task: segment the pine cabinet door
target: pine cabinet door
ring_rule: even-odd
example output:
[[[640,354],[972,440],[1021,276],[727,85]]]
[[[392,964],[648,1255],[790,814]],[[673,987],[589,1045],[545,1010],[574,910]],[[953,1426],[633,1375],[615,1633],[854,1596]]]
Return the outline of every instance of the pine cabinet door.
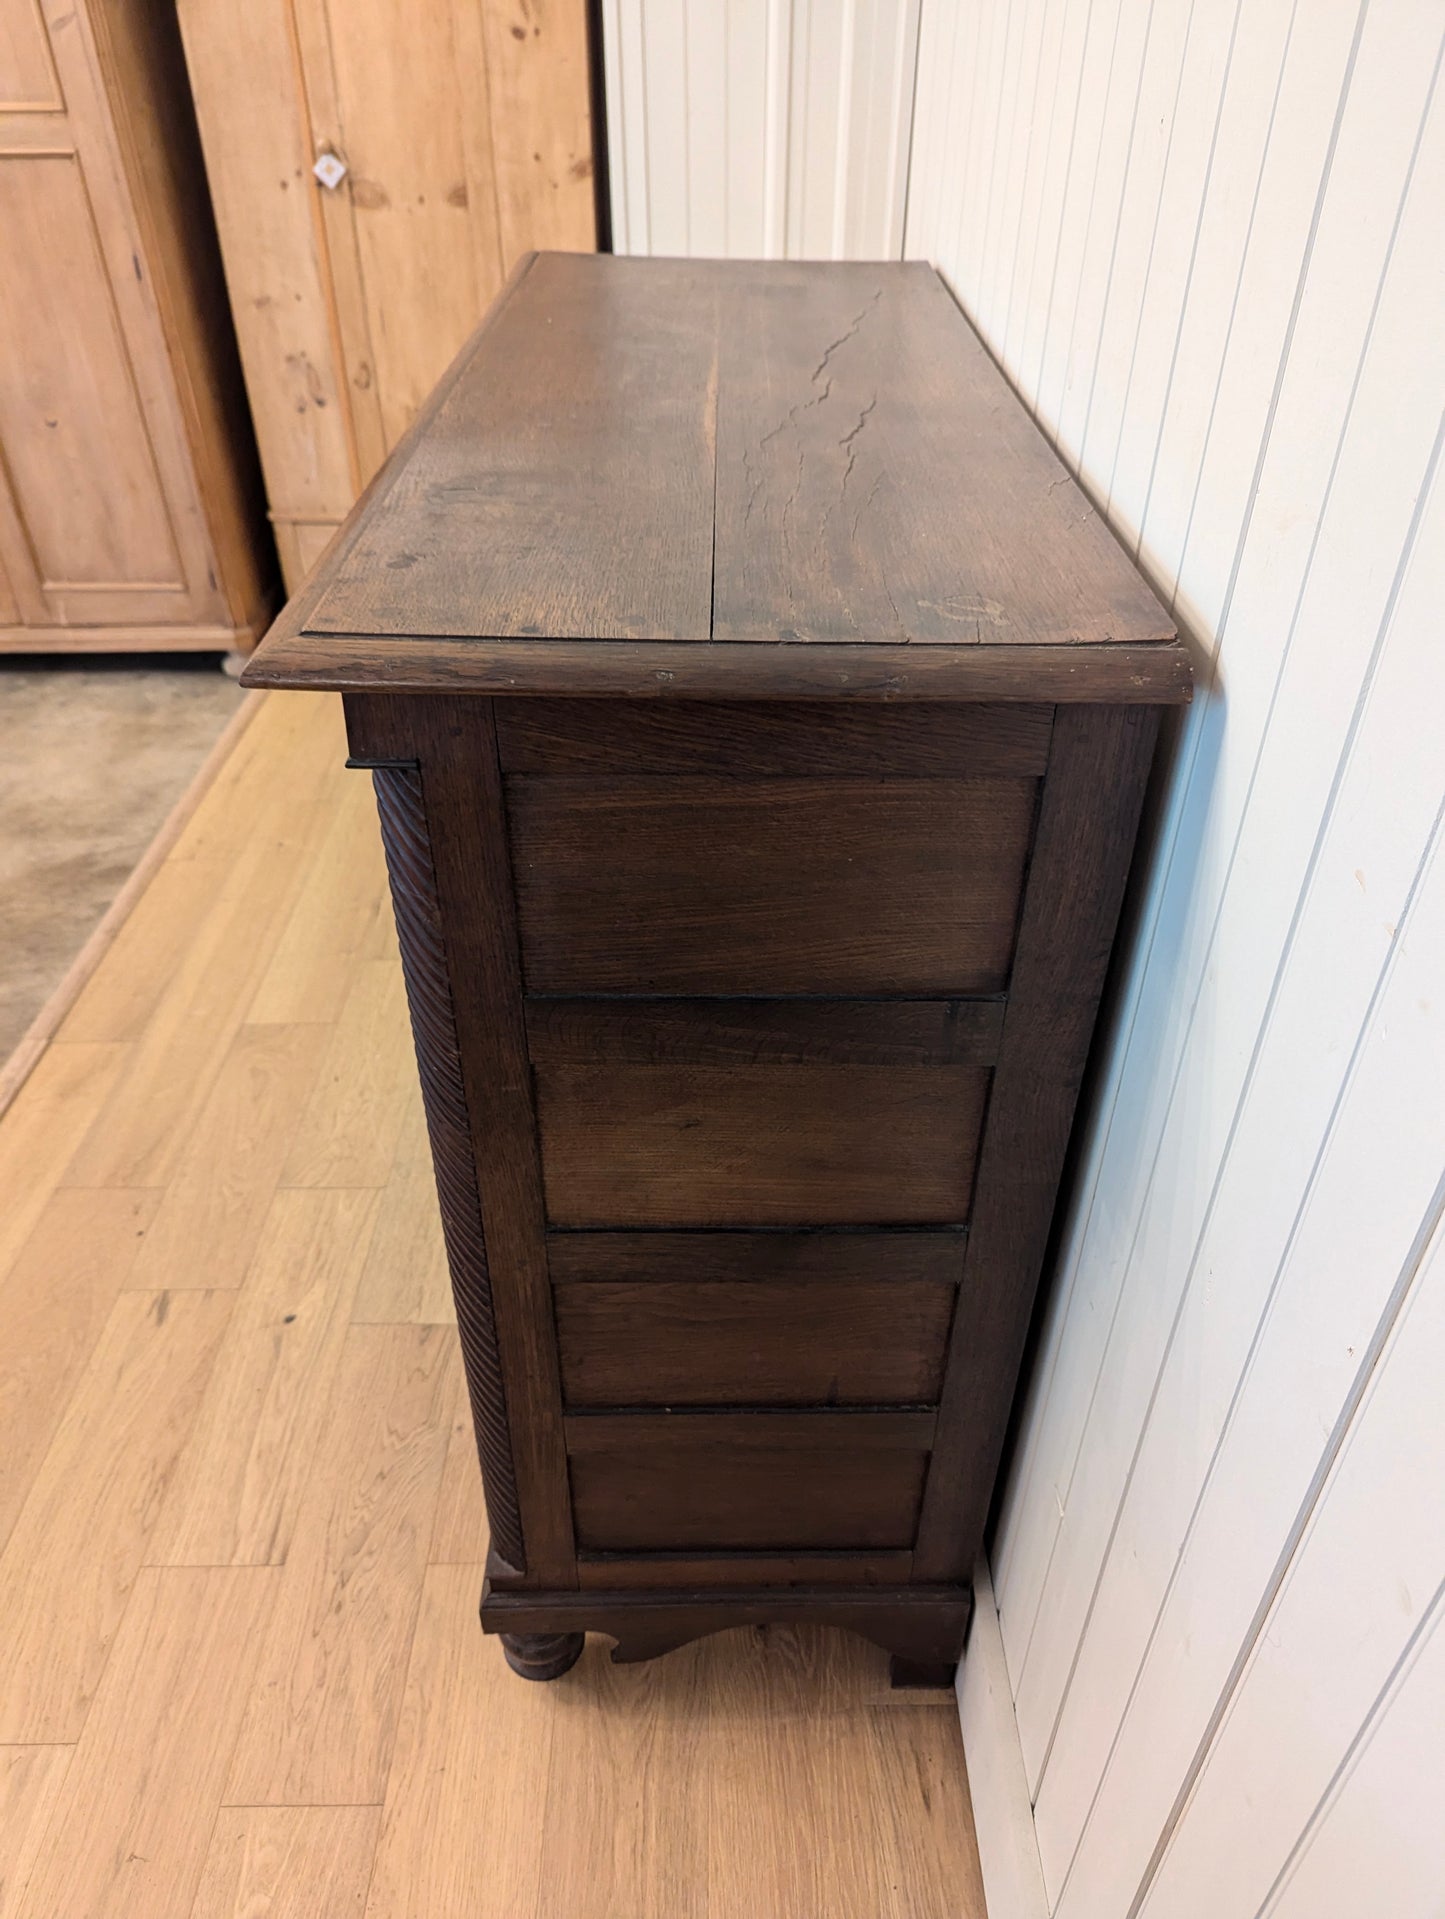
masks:
[[[86,14],[61,0],[0,0],[0,389],[0,626],[33,629],[39,645],[45,628],[103,627],[127,630],[225,621],[224,609],[147,255],[130,197]]]

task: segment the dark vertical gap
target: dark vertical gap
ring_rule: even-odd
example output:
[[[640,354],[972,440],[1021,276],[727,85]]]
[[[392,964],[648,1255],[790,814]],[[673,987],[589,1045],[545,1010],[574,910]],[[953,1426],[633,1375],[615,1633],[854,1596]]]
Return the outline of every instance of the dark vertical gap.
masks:
[[[588,63],[588,86],[593,168],[593,192],[597,252],[610,253],[613,249],[610,197],[610,177],[602,13],[601,0],[586,0],[586,32]]]
[[[708,640],[715,638],[718,522],[717,506],[718,488],[718,452],[722,319],[722,298],[720,290],[715,296],[715,333],[710,396],[712,459],[711,547]]]

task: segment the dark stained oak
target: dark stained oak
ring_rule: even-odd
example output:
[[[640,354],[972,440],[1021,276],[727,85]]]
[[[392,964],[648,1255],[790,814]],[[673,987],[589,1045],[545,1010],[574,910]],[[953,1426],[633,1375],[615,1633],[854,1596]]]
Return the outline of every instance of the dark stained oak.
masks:
[[[707,639],[709,630],[712,568],[713,441],[716,403],[717,295],[712,271],[704,263],[610,260],[600,273],[592,256],[540,254],[498,310],[482,344],[406,460],[388,462],[388,479],[361,533],[322,584],[308,624],[313,632],[606,638]]]
[[[506,779],[526,985],[531,993],[935,995],[995,992],[1006,983],[1038,783],[1008,779],[884,781],[653,776],[513,776]]]
[[[847,1282],[956,1285],[961,1279],[966,1233],[955,1231],[780,1231],[761,1233],[577,1232],[548,1235],[548,1256],[553,1287],[593,1284],[634,1285],[685,1277],[692,1283]]]
[[[929,1416],[861,1412],[849,1414],[657,1415],[574,1416],[567,1421],[574,1514],[579,1545],[584,1550],[622,1551],[704,1546],[719,1550],[907,1548],[913,1537],[933,1420]]]
[[[845,1450],[821,1449],[814,1453],[757,1446],[721,1452],[699,1441],[584,1456],[571,1462],[576,1537],[583,1548],[619,1550],[709,1546],[725,1552],[748,1553],[761,1548],[907,1548],[914,1536],[927,1457],[923,1451],[852,1454]]]
[[[585,1648],[585,1633],[545,1633],[501,1633],[500,1640],[508,1666],[521,1677],[535,1681],[549,1681],[560,1677],[575,1664]]]
[[[1023,411],[935,272],[921,265],[699,262],[542,254],[514,279],[428,426],[392,461],[355,537],[342,537],[309,596],[304,630],[314,635],[384,635],[424,654],[436,638],[508,639],[521,651],[552,640],[905,642],[914,645],[1145,645],[1173,638],[1172,624]]]
[[[828,1625],[853,1631],[916,1667],[955,1663],[962,1652],[972,1611],[972,1591],[954,1586],[898,1586],[885,1591],[874,1587],[757,1585],[719,1591],[708,1587],[537,1594],[498,1591],[489,1580],[482,1590],[481,1616],[485,1630],[504,1633],[526,1630],[540,1632],[595,1631],[614,1639],[613,1662],[622,1664],[654,1658],[707,1634],[761,1624]]]
[[[780,638],[788,641],[1085,645],[1169,637],[1170,623],[1026,414],[1012,402],[1004,380],[935,272],[926,266],[839,265],[824,269],[793,263],[720,280],[723,312],[740,320],[723,328],[718,371],[716,535],[712,635],[718,641]]]
[[[916,649],[884,644],[763,646],[716,642],[704,648],[684,644],[565,641],[522,647],[513,642],[435,636],[423,651],[399,652],[395,640],[362,634],[314,635],[300,628],[306,589],[283,612],[241,677],[247,687],[500,696],[562,694],[593,699],[735,701],[742,681],[759,703],[816,699],[854,706],[980,701],[1032,705],[1041,701],[1185,704],[1192,698],[1193,668],[1188,648],[1180,642],[1074,647],[1040,645],[1005,649],[943,644]]]
[[[775,1452],[815,1452],[846,1447],[855,1452],[910,1452],[930,1446],[938,1424],[933,1411],[922,1409],[891,1409],[848,1412],[828,1409],[793,1412],[758,1410],[706,1411],[680,1414],[624,1411],[569,1414],[563,1421],[569,1455],[574,1458],[613,1453],[621,1448],[652,1448],[661,1445],[719,1449],[734,1453],[762,1448]]]
[[[1022,926],[964,1276],[968,1310],[955,1324],[940,1426],[916,1548],[918,1577],[966,1579],[972,1562],[965,1555],[981,1539],[1011,1402],[998,1383],[1016,1378],[1055,1206],[1058,1183],[1114,936],[1156,738],[1157,714],[1147,708],[1078,708],[1063,716],[1056,735]]]
[[[925,268],[541,258],[525,263],[246,674],[252,684],[344,688],[353,760],[375,770],[493,1536],[481,1617],[526,1677],[560,1677],[591,1629],[637,1660],[729,1626],[793,1620],[849,1626],[890,1651],[899,1683],[945,1683],[969,1627],[971,1570],[982,1539],[1164,705],[1189,698],[1190,666],[1166,615],[1042,441],[937,278]]]
[[[501,706],[496,719],[503,770],[510,773],[680,773],[778,777],[832,775],[854,778],[1041,777],[1046,768],[1053,713],[1048,705],[819,706],[815,703],[600,703],[595,700],[523,700]]]
[[[579,1553],[579,1587],[603,1591],[623,1589],[653,1590],[774,1586],[859,1585],[892,1588],[907,1586],[911,1578],[912,1556],[908,1551],[828,1552],[697,1553],[686,1557],[673,1553]]]
[[[473,1153],[495,1328],[506,1388],[507,1416],[526,1559],[524,1584],[575,1584],[575,1553],[567,1495],[560,1384],[544,1238],[544,1214],[520,988],[512,884],[489,704],[475,702],[456,708],[426,701],[382,699],[348,705],[348,734],[354,756],[372,762],[414,761],[420,767],[420,784],[466,1101],[472,1117]],[[484,1393],[485,1382],[464,1345],[470,1390]],[[439,1196],[445,1208],[455,1201],[439,1179]]]
[[[507,1407],[508,1397],[498,1343],[475,1157],[452,994],[446,967],[440,906],[420,774],[414,767],[377,768],[373,776],[436,1179],[484,1487],[493,1550],[511,1578],[523,1575],[526,1566]]]
[[[548,1222],[561,1227],[716,1227],[958,1223],[968,1218],[988,1074],[978,1068],[846,1065],[638,1066],[613,1064],[538,1068],[534,1077]]]
[[[529,999],[526,1006],[528,1045],[534,1066],[683,1062],[690,1064],[829,1063],[840,1065],[993,1065],[1003,1025],[1004,1007],[1000,1000],[894,1001],[721,998],[697,999],[623,999]]]
[[[955,1294],[953,1283],[883,1279],[699,1281],[679,1278],[564,1286],[554,1294],[564,1398],[569,1407],[738,1405],[829,1406],[937,1401]]]

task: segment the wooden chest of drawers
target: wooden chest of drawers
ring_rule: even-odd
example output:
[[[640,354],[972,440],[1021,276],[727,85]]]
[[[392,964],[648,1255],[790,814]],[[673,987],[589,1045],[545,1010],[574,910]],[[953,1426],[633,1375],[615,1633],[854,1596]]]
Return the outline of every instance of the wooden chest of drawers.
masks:
[[[247,674],[252,684],[344,689],[354,761],[374,771],[493,1536],[481,1615],[521,1672],[553,1677],[593,1628],[638,1659],[731,1624],[800,1619],[850,1626],[888,1648],[912,1675],[945,1673],[962,1649],[978,1552],[1163,706],[1189,698],[1189,665],[1166,617],[1033,429],[936,277],[923,268],[627,261],[548,255],[523,268]]]

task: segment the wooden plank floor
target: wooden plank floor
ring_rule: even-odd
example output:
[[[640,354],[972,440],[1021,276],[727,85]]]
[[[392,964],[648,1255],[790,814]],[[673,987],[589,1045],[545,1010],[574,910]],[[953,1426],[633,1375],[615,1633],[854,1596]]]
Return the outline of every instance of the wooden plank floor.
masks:
[[[339,709],[331,698],[271,696],[245,734],[0,1126],[0,1910],[3,1919],[316,1919],[555,1919],[881,1919],[984,1919],[971,1815],[952,1695],[889,1695],[883,1655],[840,1634],[750,1630],[723,1635],[644,1667],[615,1669],[595,1638],[575,1671],[553,1686],[517,1680],[476,1625],[485,1533],[368,780],[345,772]]]

